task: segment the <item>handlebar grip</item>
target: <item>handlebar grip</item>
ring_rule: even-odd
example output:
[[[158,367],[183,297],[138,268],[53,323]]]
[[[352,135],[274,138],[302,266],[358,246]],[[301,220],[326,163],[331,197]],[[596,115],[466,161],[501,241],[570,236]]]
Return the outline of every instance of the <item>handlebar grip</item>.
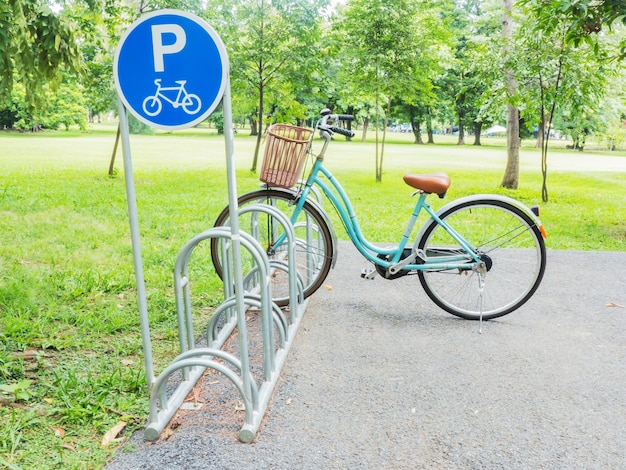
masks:
[[[344,128],[333,126],[331,126],[330,129],[332,132],[341,134],[342,135],[349,137],[354,137],[355,133],[352,131]]]
[[[338,120],[350,121],[354,120],[354,116],[353,115],[345,114],[340,114],[336,116]]]

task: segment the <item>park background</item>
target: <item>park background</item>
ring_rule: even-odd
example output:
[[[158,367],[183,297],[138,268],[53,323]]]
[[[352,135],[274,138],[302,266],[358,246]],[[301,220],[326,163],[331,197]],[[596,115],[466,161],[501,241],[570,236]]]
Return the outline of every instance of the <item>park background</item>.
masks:
[[[12,0],[1,5],[0,73],[2,77],[0,116],[4,130],[0,135],[0,384],[0,465],[10,468],[99,468],[129,432],[145,424],[147,400],[121,161],[109,172],[117,131],[111,63],[118,37],[138,15],[138,8],[179,7],[205,17],[224,39],[231,61],[236,122],[235,149],[239,193],[257,188],[256,165],[262,154],[263,130],[274,121],[311,126],[322,107],[357,115],[352,142],[338,137],[329,150],[327,164],[349,191],[368,238],[385,243],[400,231],[405,221],[396,215],[412,208],[411,191],[400,179],[404,172],[448,171],[453,182],[446,200],[478,192],[504,193],[531,205],[541,201],[546,182],[551,197],[541,208],[550,249],[623,251],[626,247],[624,90],[622,13],[611,10],[613,2],[599,2],[595,8],[576,9],[587,2],[557,1],[539,11],[537,1],[518,2],[513,9],[516,27],[508,40],[502,37],[503,2],[455,2],[349,1],[333,5],[323,1],[225,2],[51,2]],[[190,237],[210,227],[226,203],[225,153],[219,112],[210,121],[187,131],[160,132],[135,123],[132,142],[157,370],[170,361],[178,346],[171,271],[178,251]],[[203,324],[222,297],[207,254],[199,251],[193,267],[206,275],[196,289],[197,324]],[[519,169],[513,187],[502,187],[512,152],[504,136],[483,135],[495,124],[508,125],[511,108],[518,108],[521,140],[517,155]],[[103,446],[103,437],[121,421],[127,425],[116,441]],[[515,94],[506,78],[516,76]]]

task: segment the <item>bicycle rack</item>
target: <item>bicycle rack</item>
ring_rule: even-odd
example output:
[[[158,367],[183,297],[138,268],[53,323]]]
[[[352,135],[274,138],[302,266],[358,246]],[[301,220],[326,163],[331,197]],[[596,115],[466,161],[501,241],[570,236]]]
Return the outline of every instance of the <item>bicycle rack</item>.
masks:
[[[267,212],[280,221],[287,232],[289,244],[288,269],[291,298],[289,321],[282,311],[272,303],[269,282],[259,283],[259,293],[244,295],[246,305],[260,308],[261,312],[263,355],[263,383],[258,387],[249,368],[246,323],[242,323],[231,313],[236,304],[236,299],[232,293],[232,278],[227,267],[234,261],[226,249],[224,281],[225,294],[227,298],[213,314],[206,327],[208,347],[195,348],[195,335],[193,330],[188,271],[189,259],[194,249],[201,243],[212,238],[230,239],[232,233],[226,228],[215,228],[204,232],[191,239],[181,251],[177,259],[174,275],[181,353],[155,380],[150,399],[150,422],[144,433],[147,440],[155,440],[176,412],[192,389],[208,367],[223,374],[237,387],[245,408],[245,423],[238,436],[242,442],[251,442],[255,436],[268,404],[305,309],[305,303],[301,302],[302,294],[302,282],[297,277],[295,266],[295,243],[293,229],[284,215],[272,207],[257,205],[245,208],[246,212],[253,211]],[[271,268],[263,249],[251,235],[240,232],[242,244],[255,259],[259,278],[268,280]],[[238,332],[240,358],[220,349],[236,328]],[[169,379],[180,369],[183,375],[183,380],[168,398],[166,389]],[[274,329],[278,331],[278,350],[274,349],[275,340]],[[218,333],[218,322],[225,316],[225,322]],[[229,367],[214,359],[222,359]]]
[[[251,442],[255,437],[302,318],[307,304],[303,297],[303,282],[296,270],[295,251],[296,241],[293,228],[288,218],[274,207],[258,204],[238,210],[233,145],[232,113],[230,97],[230,85],[227,80],[222,99],[226,140],[226,156],[230,218],[230,227],[219,227],[207,230],[189,240],[178,254],[174,269],[174,278],[180,354],[155,378],[148,315],[147,295],[145,286],[128,124],[127,109],[118,96],[118,105],[121,137],[124,160],[124,171],[144,357],[144,364],[149,391],[150,420],[143,434],[146,440],[156,440],[207,369],[215,370],[229,379],[240,394],[245,410],[245,421],[239,432],[241,442]],[[196,346],[196,333],[193,328],[191,293],[188,267],[191,254],[202,243],[216,238],[222,240],[224,300],[205,327],[207,346]],[[254,236],[240,231],[238,221],[239,215],[250,211],[267,213],[278,221],[287,234],[287,262],[269,261],[266,254]],[[251,306],[260,310],[263,377],[257,382],[251,371],[247,330],[246,313]],[[289,295],[289,318],[272,302],[270,276],[275,268],[288,272]],[[242,273],[241,248],[250,254],[254,261],[254,268],[248,273]],[[238,340],[238,357],[222,348],[236,329]],[[254,291],[244,292],[244,282],[254,286]]]

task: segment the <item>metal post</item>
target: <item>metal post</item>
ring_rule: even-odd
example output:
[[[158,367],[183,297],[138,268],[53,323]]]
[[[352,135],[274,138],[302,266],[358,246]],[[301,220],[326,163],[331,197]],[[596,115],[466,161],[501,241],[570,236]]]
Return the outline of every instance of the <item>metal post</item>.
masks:
[[[124,161],[124,168],[130,228],[134,262],[138,301],[144,356],[144,363],[147,381],[150,391],[155,381],[154,375],[153,360],[150,337],[149,322],[142,258],[138,220],[135,188],[130,146],[128,121],[125,107],[118,97],[119,123],[120,128]]]
[[[238,216],[238,200],[233,142],[234,136],[232,126],[232,113],[230,89],[230,74],[227,73],[226,85],[222,101],[224,120],[228,189],[229,211],[233,259],[233,274],[235,286],[237,325],[245,325],[246,321],[245,316],[246,309],[244,299],[243,276],[241,262],[241,245]],[[251,399],[251,390],[249,368],[248,345],[247,332],[246,328],[240,328],[238,334],[240,357],[242,369],[243,389],[246,398]]]

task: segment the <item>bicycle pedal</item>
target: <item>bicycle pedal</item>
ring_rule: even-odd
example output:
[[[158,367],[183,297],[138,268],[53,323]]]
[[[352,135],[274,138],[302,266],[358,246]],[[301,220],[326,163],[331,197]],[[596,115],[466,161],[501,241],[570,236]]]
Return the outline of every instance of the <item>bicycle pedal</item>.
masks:
[[[375,269],[369,269],[365,268],[367,269],[363,269],[361,273],[361,278],[369,280],[373,280],[375,277],[377,273]]]

